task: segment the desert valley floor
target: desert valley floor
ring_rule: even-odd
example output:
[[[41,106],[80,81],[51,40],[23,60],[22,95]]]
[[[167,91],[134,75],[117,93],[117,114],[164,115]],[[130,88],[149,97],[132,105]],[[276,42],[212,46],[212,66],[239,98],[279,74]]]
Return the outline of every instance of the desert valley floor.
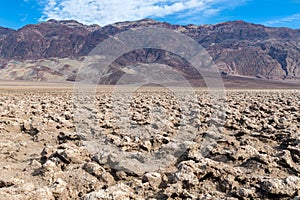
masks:
[[[136,91],[126,96],[126,92],[111,93],[111,87],[101,87],[89,96],[74,92],[73,85],[67,84],[60,87],[48,84],[37,87],[33,84],[15,83],[1,83],[0,95],[0,199],[81,199],[85,200],[100,199],[239,199],[300,199],[300,88],[270,90],[238,89],[226,90],[221,99],[216,99],[207,91],[197,88],[192,94],[181,90],[175,94],[169,90],[158,88],[149,88]]]

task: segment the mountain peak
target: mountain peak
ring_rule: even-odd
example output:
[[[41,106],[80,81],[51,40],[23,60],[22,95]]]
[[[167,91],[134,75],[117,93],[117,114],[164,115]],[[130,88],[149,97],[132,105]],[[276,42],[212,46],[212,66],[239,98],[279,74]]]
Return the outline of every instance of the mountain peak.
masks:
[[[71,24],[75,25],[75,24],[79,26],[83,26],[83,24],[75,20],[63,20],[49,19],[50,20],[46,21],[46,23],[50,23],[63,24],[68,25],[66,24]]]
[[[143,18],[145,19],[138,20],[138,22],[143,23],[143,22],[146,23],[161,23],[157,21],[150,18]]]
[[[263,25],[257,24],[252,23],[241,20],[233,20],[235,21],[230,21],[218,23],[213,26],[217,26],[230,25],[239,26],[255,26],[264,27]]]
[[[115,23],[112,25],[119,28],[126,27],[130,27],[141,26],[145,26],[158,25],[163,24],[165,23],[161,22],[148,18],[144,18],[146,19],[143,19],[135,21],[127,21]]]
[[[0,27],[0,40],[4,38],[14,32],[15,32],[15,30],[8,28]]]
[[[60,25],[68,26],[66,27],[71,28],[84,27],[91,31],[93,31],[100,28],[100,26],[96,24],[90,25],[84,25],[84,24],[79,22],[75,20],[61,20],[51,19],[43,23],[61,24]]]

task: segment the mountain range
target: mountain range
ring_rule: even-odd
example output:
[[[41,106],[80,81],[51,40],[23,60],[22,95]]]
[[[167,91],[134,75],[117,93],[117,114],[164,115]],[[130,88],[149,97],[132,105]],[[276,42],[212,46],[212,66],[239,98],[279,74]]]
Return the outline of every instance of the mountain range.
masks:
[[[37,80],[42,81],[63,80],[74,81],[80,64],[99,43],[110,37],[128,30],[145,27],[161,27],[177,31],[190,37],[199,43],[209,54],[224,76],[244,77],[268,80],[300,81],[300,30],[285,28],[276,28],[239,21],[226,22],[213,25],[174,25],[149,19],[145,19],[137,21],[116,23],[102,27],[96,25],[85,25],[73,20],[62,21],[52,20],[32,25],[27,25],[17,30],[0,27],[0,79],[17,80]],[[192,71],[185,70],[188,64],[172,53],[156,49],[141,49],[129,53],[116,60],[111,69],[109,77],[104,83],[112,83],[125,72],[122,67],[136,63],[158,63],[168,65],[179,71],[187,78],[194,79]]]

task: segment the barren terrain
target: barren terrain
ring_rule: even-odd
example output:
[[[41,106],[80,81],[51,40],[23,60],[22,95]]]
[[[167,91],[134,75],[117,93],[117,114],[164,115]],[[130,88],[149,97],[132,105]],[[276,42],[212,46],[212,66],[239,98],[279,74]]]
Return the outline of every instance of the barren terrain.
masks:
[[[168,30],[173,30],[189,37],[196,41],[208,52],[221,72],[231,75],[258,77],[273,80],[300,80],[299,44],[300,32],[296,29],[267,27],[262,25],[249,23],[242,21],[233,21],[209,25],[174,25],[149,19],[138,20],[138,21],[114,23],[101,27],[97,25],[88,26],[73,20],[65,20],[61,21],[53,20],[25,26],[17,30],[6,29],[0,27],[0,67],[1,73],[0,78],[5,78],[11,80],[73,80],[79,65],[84,64],[82,56],[88,56],[99,45],[108,38],[115,37],[119,34],[132,30],[147,28],[162,28]],[[168,46],[167,42],[160,48],[141,49],[123,54],[111,67],[110,72],[111,84],[115,80],[114,78],[124,72],[123,67],[138,63],[158,63],[167,65],[182,72],[188,79],[193,78],[196,74],[189,70],[189,65],[173,53],[164,50],[163,46]],[[157,31],[152,40],[157,41],[163,35]],[[180,46],[188,44],[180,39]],[[135,42],[139,41],[135,38]]]
[[[181,90],[176,93],[162,88],[149,88],[131,93],[122,92],[112,93],[113,88],[107,87],[99,88],[95,94],[74,97],[73,84],[67,84],[62,87],[54,85],[35,87],[29,83],[6,83],[0,89],[0,199],[82,199],[86,200],[99,199],[261,199],[300,199],[300,91],[296,89],[291,90],[227,90],[222,99],[213,100],[211,95],[203,89],[196,89],[192,94]]]

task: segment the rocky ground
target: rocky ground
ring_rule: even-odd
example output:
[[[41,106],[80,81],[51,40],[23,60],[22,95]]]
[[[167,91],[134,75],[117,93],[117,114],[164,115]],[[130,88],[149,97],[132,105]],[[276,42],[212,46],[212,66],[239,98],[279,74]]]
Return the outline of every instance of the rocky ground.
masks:
[[[220,99],[214,100],[210,94],[200,90],[191,96],[183,91],[175,94],[169,91],[159,90],[138,91],[130,96],[125,93],[112,94],[106,88],[91,96],[74,96],[73,89],[46,89],[7,90],[1,89],[0,101],[0,199],[80,199],[84,200],[101,199],[262,199],[300,199],[300,90],[288,91],[226,91],[225,102]]]

